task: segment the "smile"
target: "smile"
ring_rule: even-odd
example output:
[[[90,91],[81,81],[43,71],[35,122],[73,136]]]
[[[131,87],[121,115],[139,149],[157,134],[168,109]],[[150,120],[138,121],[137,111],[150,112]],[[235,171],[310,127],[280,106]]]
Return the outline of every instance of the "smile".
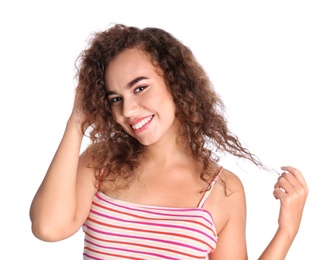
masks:
[[[135,130],[137,130],[141,128],[151,120],[153,116],[148,116],[150,117],[147,117],[143,119],[137,123],[130,126]]]

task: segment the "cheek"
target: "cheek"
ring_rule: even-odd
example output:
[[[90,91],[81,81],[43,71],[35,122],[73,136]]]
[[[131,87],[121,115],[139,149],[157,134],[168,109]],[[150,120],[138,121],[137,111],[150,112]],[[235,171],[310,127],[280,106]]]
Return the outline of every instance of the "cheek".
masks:
[[[164,85],[164,90],[159,94],[155,97],[154,102],[156,105],[160,106],[160,104],[168,109],[172,109],[176,110],[176,106],[174,102],[173,98],[171,94]]]
[[[164,99],[165,103],[166,104],[164,104],[167,108],[169,112],[173,112],[176,115],[177,108],[172,97],[173,96],[168,96]]]
[[[119,113],[119,109],[117,108],[112,108],[111,110],[111,114],[114,121],[119,124],[119,115],[118,117]]]

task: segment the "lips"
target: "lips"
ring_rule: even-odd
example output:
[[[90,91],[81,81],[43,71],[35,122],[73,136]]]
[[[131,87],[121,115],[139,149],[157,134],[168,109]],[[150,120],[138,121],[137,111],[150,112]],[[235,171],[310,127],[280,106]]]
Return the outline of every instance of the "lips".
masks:
[[[150,122],[153,117],[153,115],[149,116],[141,120],[137,123],[133,124],[131,124],[131,126],[134,130],[138,130],[140,129],[148,123]]]

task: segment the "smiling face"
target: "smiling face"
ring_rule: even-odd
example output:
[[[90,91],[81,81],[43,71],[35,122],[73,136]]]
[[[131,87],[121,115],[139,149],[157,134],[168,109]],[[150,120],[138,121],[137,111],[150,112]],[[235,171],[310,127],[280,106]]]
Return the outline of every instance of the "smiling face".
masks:
[[[150,61],[144,52],[136,48],[134,49],[128,49],[119,54],[115,59],[111,61],[107,67],[105,74],[105,79],[107,94],[116,122],[130,135],[139,141],[142,145],[150,145],[169,138],[176,138],[178,131],[178,121],[175,116],[175,112],[176,108],[172,96],[167,87],[163,78],[155,66]]]

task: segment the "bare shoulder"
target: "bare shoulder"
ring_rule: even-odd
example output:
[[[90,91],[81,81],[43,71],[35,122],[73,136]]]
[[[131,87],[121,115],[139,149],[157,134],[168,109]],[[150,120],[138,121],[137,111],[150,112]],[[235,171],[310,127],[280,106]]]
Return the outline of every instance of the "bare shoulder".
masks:
[[[85,190],[87,189],[91,191],[89,192],[95,193],[96,191],[96,182],[95,171],[96,167],[93,164],[91,155],[86,152],[84,152],[80,155],[79,160],[77,182],[78,188],[80,187]]]
[[[239,177],[234,173],[227,169],[222,169],[220,176],[214,187],[210,196],[210,200],[212,200],[215,206],[220,205],[222,210],[227,208],[223,206],[230,204],[228,208],[232,208],[236,206],[243,206],[240,204],[245,203],[245,193],[243,184]]]
[[[239,177],[235,174],[227,169],[223,169],[219,178],[212,191],[210,200],[212,203],[209,210],[212,215],[218,236],[216,251],[209,255],[209,259],[247,259],[246,239],[245,235],[246,225],[246,205],[244,187]]]
[[[92,156],[86,151],[88,150],[86,150],[82,152],[79,158],[79,166],[84,167],[90,168],[90,166],[94,166],[92,162]]]
[[[221,173],[220,178],[221,182],[219,183],[218,181],[218,185],[222,185],[226,195],[229,196],[230,194],[239,193],[244,194],[244,187],[239,177],[228,169],[223,169]]]
[[[95,167],[92,167],[91,162],[91,157],[88,153],[84,152],[79,156],[79,162],[77,171],[76,188],[77,201],[76,218],[78,225],[82,225],[89,213],[93,198],[97,190],[96,180],[95,175]]]
[[[225,227],[229,220],[231,220],[233,216],[238,216],[238,213],[244,220],[246,207],[244,187],[239,177],[231,171],[223,168],[220,177],[216,183],[210,195],[205,204],[205,208],[210,212],[214,220],[216,227],[217,231],[219,232]]]

